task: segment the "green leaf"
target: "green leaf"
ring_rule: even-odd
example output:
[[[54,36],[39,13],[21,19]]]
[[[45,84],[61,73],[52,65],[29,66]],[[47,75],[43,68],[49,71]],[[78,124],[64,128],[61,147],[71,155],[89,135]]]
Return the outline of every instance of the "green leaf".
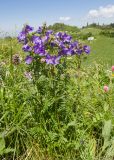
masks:
[[[5,141],[1,133],[0,136],[0,155],[1,153],[5,148]]]
[[[11,148],[5,148],[7,149],[3,150],[3,153],[6,154],[10,152],[14,152],[16,150]]]
[[[68,125],[68,127],[71,126],[76,126],[76,122],[74,121],[70,121],[72,122],[68,123],[67,127]]]
[[[104,110],[105,112],[108,111],[109,107],[109,104],[105,103],[104,106]]]
[[[111,129],[112,125],[111,120],[106,121],[104,122],[104,126],[102,131],[102,135],[104,138],[105,139],[109,139],[110,137]]]

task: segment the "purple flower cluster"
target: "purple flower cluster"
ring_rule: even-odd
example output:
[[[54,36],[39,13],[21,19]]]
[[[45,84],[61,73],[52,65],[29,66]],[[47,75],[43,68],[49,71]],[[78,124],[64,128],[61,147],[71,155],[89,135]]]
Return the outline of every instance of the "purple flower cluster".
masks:
[[[23,42],[25,45],[27,42],[27,34],[32,31],[33,31],[34,28],[28,25],[24,26],[24,27],[21,32],[20,32],[18,36],[18,40],[19,42]]]
[[[25,62],[28,64],[32,63],[32,62],[34,59],[34,55],[37,55],[42,58],[42,57],[45,58],[45,62],[48,64],[52,64],[55,65],[59,64],[61,57],[65,56],[80,55],[84,53],[89,54],[90,52],[90,47],[86,45],[83,45],[76,41],[73,41],[71,36],[63,32],[57,32],[56,34],[51,30],[47,30],[46,27],[42,26],[40,27],[35,31],[33,31],[33,27],[26,25],[20,33],[19,33],[18,37],[19,43],[20,41],[23,45],[22,49],[23,49],[24,52],[29,52],[30,54],[25,58]]]

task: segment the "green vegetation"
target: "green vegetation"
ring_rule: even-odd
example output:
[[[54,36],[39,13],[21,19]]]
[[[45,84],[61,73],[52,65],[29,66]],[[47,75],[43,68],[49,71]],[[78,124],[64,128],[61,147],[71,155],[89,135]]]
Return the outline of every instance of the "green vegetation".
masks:
[[[93,42],[91,42],[90,46],[91,44],[92,53],[88,58],[87,63],[90,62],[88,63],[93,63],[95,61],[100,63],[103,62],[106,64],[108,63],[110,66],[114,64],[114,38],[112,38],[101,36],[97,36]]]
[[[21,52],[21,48],[16,39],[0,39],[0,84],[1,88],[0,97],[0,159],[11,160],[113,160],[114,156],[114,74],[111,70],[111,66],[114,65],[114,39],[106,36],[100,35],[101,29],[96,28],[85,28],[81,30],[78,30],[73,27],[71,31],[69,26],[63,29],[71,32],[74,38],[78,35],[81,37],[81,35],[91,32],[95,39],[91,42],[81,39],[80,41],[91,46],[91,54],[88,56],[83,58],[81,68],[77,69],[76,61],[75,57],[67,58],[65,65],[59,65],[61,73],[60,78],[57,74],[57,69],[53,68],[52,73],[55,73],[50,75],[47,68],[46,73],[41,70],[41,66],[36,66],[38,70],[38,76],[35,80],[36,82],[32,79],[27,79],[24,74],[28,69],[24,63],[25,53]],[[13,63],[13,55],[18,54],[22,61],[18,64]],[[106,85],[110,88],[106,93],[103,88]],[[55,29],[56,30],[61,30],[61,28]]]
[[[53,30],[57,32],[57,31],[61,31],[74,32],[78,32],[79,30],[79,28],[75,26],[66,25],[63,23],[56,23],[53,25],[48,26],[48,28]]]
[[[113,32],[114,30],[112,29],[111,28],[109,32],[109,29],[107,29],[103,31],[102,29],[97,28],[93,28],[87,27],[89,28],[84,28],[79,31],[81,32],[78,32],[78,36],[79,38],[82,42],[87,44],[91,46],[91,52],[90,56],[84,58],[84,65],[89,65],[95,62],[99,63],[103,62],[106,65],[110,65],[110,66],[114,64],[114,41]],[[92,36],[93,38],[94,36],[94,40],[90,42],[88,42],[87,38]],[[105,31],[105,35],[101,33],[104,33]]]

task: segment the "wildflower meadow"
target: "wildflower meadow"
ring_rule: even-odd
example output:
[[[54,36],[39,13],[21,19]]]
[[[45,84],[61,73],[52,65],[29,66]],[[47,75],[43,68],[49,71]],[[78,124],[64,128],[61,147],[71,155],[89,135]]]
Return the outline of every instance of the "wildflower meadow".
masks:
[[[100,48],[97,47],[100,42],[98,34],[91,42],[81,39],[83,30],[79,31],[80,37],[77,30],[77,37],[72,33],[64,31],[56,31],[44,24],[36,28],[34,28],[27,24],[22,28],[17,37],[0,39],[0,87],[1,85],[0,100],[0,160],[114,160],[114,65],[113,61],[105,61],[105,63],[101,60],[91,60],[91,57],[97,56],[96,50]],[[100,38],[104,39],[103,34]],[[111,37],[107,42],[112,40]],[[104,47],[108,47],[105,44]]]

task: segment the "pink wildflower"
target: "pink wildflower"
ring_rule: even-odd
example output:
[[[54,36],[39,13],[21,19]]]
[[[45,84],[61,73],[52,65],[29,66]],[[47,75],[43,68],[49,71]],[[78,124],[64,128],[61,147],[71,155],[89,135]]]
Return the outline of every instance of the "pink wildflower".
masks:
[[[114,66],[112,66],[112,71],[114,71]]]
[[[109,91],[109,87],[105,85],[104,87],[104,91],[107,92]]]

